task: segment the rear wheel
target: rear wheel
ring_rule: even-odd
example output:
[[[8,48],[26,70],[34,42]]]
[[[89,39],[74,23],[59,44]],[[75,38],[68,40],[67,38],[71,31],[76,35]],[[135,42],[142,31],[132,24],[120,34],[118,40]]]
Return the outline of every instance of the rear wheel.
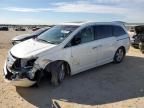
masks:
[[[121,63],[125,56],[125,52],[124,48],[120,47],[116,52],[114,58],[114,63]]]

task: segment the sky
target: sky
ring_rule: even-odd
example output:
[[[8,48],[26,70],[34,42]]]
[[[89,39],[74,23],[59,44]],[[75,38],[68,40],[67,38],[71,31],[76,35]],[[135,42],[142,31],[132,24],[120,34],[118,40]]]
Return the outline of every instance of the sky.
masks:
[[[114,21],[122,21],[130,23],[144,23],[144,0],[1,0],[0,3],[0,24],[55,24],[65,22],[87,21],[105,22]]]

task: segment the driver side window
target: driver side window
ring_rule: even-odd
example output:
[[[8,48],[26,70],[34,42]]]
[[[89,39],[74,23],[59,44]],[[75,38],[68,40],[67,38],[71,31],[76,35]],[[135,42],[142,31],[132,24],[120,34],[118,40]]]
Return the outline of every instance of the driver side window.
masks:
[[[92,26],[88,27],[87,27],[83,29],[78,33],[75,35],[71,42],[71,46],[73,46],[84,43],[89,42],[94,40],[94,30]]]

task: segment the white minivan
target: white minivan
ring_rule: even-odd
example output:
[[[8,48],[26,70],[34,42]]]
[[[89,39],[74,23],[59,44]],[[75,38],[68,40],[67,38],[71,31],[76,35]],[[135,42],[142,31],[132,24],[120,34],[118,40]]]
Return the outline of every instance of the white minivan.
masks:
[[[125,27],[122,23],[118,22],[89,22],[85,23],[64,23],[53,27],[47,31],[35,38],[27,40],[12,47],[8,53],[8,56],[4,66],[4,77],[5,81],[10,83],[16,86],[21,86],[26,87],[34,85],[39,85],[40,79],[48,72],[51,77],[51,82],[55,85],[59,85],[64,79],[66,75],[73,75],[86,70],[111,62],[120,63],[123,59],[130,46],[130,41]]]

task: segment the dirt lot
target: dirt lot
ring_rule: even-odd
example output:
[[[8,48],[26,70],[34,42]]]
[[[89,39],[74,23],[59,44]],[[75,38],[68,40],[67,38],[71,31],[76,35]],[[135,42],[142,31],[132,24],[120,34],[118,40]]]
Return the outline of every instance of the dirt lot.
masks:
[[[9,40],[16,35],[25,33],[27,32],[13,32],[15,31],[4,32],[0,31],[0,87],[0,108],[33,108],[37,107],[42,108],[51,108],[51,107],[55,101],[61,108],[144,108],[144,56],[136,49],[131,48],[124,61],[120,64],[115,64],[111,63],[97,68],[92,69],[87,71],[65,79],[65,80],[60,86],[56,87],[51,86],[48,80],[46,79],[43,80],[39,88],[29,87],[31,88],[25,88],[15,87],[4,82],[2,76],[2,70],[4,62],[7,52],[10,47]]]

